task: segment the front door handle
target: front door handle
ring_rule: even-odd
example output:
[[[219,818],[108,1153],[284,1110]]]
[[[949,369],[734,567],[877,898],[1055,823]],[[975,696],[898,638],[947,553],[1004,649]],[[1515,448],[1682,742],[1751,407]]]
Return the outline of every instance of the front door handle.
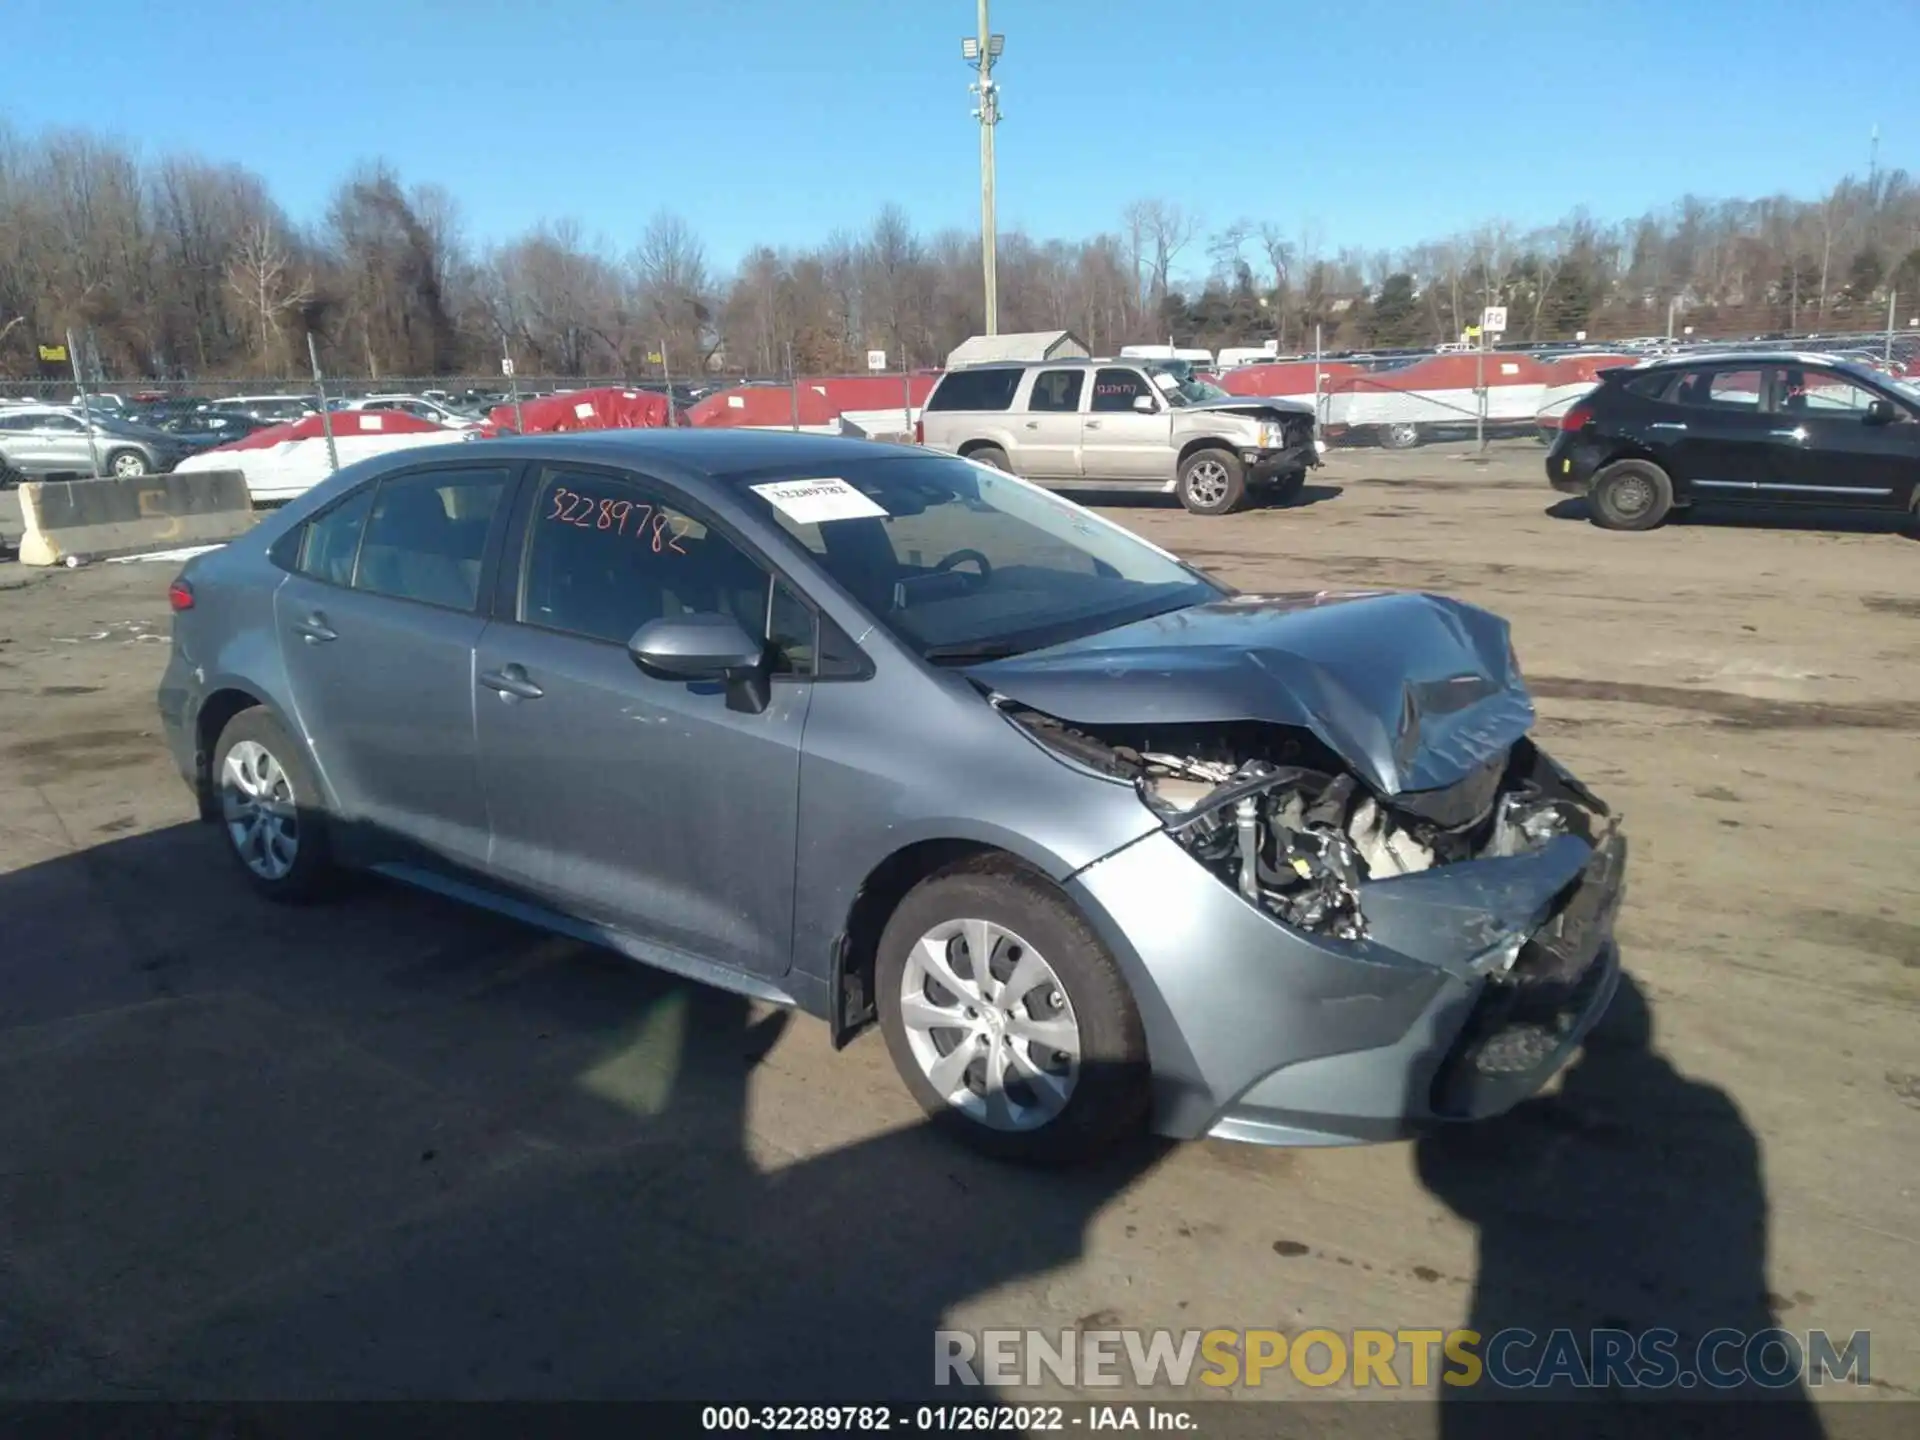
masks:
[[[1086,429],[1096,429],[1100,428],[1101,421],[1093,420],[1084,421]]]
[[[1808,435],[1804,426],[1788,429],[1775,429],[1770,432],[1773,437],[1790,439],[1796,441],[1804,441]]]
[[[328,625],[322,612],[312,612],[305,620],[295,622],[292,627],[294,631],[302,636],[310,645],[332,641],[338,639],[338,633]]]
[[[500,693],[503,700],[542,698],[544,690],[529,679],[524,668],[517,664],[510,664],[497,671],[483,672],[478,677],[482,684]]]

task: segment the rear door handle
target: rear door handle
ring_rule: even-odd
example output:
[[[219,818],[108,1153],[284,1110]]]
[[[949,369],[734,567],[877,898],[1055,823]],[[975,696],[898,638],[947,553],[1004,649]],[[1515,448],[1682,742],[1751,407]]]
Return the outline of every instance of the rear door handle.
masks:
[[[1653,422],[1647,427],[1651,430],[1663,430],[1686,431],[1688,427],[1684,422]]]
[[[1030,429],[1030,430],[1039,428],[1037,421],[1028,420],[1030,421],[1025,422],[1025,428]]]
[[[329,642],[338,639],[338,633],[327,624],[323,614],[317,611],[312,613],[304,620],[295,622],[292,627],[295,632],[299,634],[310,644]]]
[[[497,671],[483,672],[478,677],[482,684],[500,693],[503,700],[516,698],[525,699],[543,698],[544,690],[528,678],[524,667],[517,664],[510,664]]]
[[[1808,435],[1804,426],[1790,429],[1774,429],[1770,433],[1773,437],[1790,439],[1796,441],[1804,441]]]
[[[1086,429],[1096,429],[1100,428],[1101,421],[1093,420],[1084,421]]]

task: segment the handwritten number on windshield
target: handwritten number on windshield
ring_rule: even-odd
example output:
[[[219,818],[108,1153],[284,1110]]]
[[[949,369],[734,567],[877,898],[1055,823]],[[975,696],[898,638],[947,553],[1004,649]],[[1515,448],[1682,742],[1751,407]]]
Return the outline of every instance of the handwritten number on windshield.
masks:
[[[648,545],[654,553],[689,554],[679,542],[689,533],[687,520],[677,514],[646,504],[626,500],[598,499],[557,485],[551,493],[552,508],[544,518],[548,521],[581,529],[604,531],[623,537],[628,534]]]

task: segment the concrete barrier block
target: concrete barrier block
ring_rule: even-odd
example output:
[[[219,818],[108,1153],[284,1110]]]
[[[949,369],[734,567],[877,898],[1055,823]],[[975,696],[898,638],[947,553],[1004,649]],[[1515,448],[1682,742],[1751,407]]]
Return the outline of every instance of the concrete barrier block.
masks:
[[[230,540],[250,529],[256,518],[244,473],[238,471],[203,471],[120,478],[28,482],[20,487],[23,533],[18,552],[22,564],[56,566],[72,555],[90,559]]]

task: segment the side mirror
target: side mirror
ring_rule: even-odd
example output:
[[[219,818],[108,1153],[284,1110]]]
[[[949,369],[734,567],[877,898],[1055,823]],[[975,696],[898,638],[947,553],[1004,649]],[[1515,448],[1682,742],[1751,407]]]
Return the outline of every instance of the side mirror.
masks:
[[[1871,425],[1880,425],[1892,423],[1898,419],[1898,413],[1892,403],[1884,399],[1877,398],[1870,401],[1864,416],[1864,423]]]
[[[1133,408],[1136,412],[1143,414],[1152,414],[1157,412],[1158,407],[1154,399],[1150,395],[1142,394],[1134,397]]]
[[[720,680],[726,682],[728,708],[754,713],[765,710],[770,698],[765,643],[752,638],[733,617],[719,614],[694,614],[648,621],[628,641],[628,654],[641,670],[666,679],[691,682]]]

